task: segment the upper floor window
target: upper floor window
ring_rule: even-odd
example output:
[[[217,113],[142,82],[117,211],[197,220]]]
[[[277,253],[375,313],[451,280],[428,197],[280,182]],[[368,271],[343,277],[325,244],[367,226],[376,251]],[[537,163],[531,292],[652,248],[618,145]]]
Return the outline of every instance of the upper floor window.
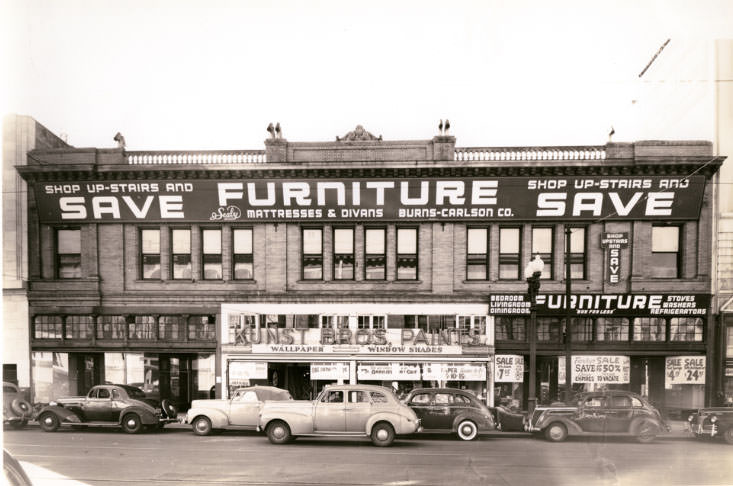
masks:
[[[563,339],[563,334],[564,320],[552,317],[538,317],[536,325],[537,341],[560,343]]]
[[[223,279],[222,268],[222,256],[221,233],[221,229],[203,229],[202,236],[203,243],[202,247],[203,275],[204,279]]]
[[[304,280],[319,280],[323,279],[323,257],[322,228],[303,228],[302,233],[302,271]]]
[[[417,280],[418,276],[417,238],[417,228],[397,228],[397,256],[396,260],[397,272],[397,280]]]
[[[354,268],[355,264],[354,255],[354,230],[351,228],[335,228],[333,234],[334,238],[333,243],[333,276],[334,280],[354,280]]]
[[[125,317],[121,315],[102,315],[97,317],[97,339],[124,339],[127,325]]]
[[[702,318],[688,317],[670,318],[670,341],[702,342],[704,337],[704,327]],[[730,326],[728,330],[732,329]]]
[[[384,329],[386,326],[386,316],[382,315],[358,315],[357,318],[357,325],[358,329]]]
[[[70,279],[81,278],[82,274],[81,269],[81,229],[60,229],[56,231],[56,259],[57,277],[60,279]]]
[[[176,341],[183,340],[185,325],[184,317],[176,315],[165,315],[159,317],[158,328],[158,335],[160,339],[165,340]]]
[[[484,280],[488,279],[488,243],[489,233],[488,228],[467,228],[467,248],[466,271],[466,278],[469,280]]]
[[[384,280],[386,277],[386,266],[385,245],[386,233],[384,228],[367,228],[365,231],[365,280]]]
[[[143,229],[140,231],[141,241],[141,269],[142,279],[161,279],[161,274],[160,238],[160,229]]]
[[[66,339],[91,339],[93,334],[93,317],[88,315],[70,315],[66,317],[66,326],[65,335]]]
[[[235,228],[233,231],[233,273],[234,279],[253,279],[253,256],[252,229],[248,228]]]
[[[679,277],[679,259],[680,227],[676,226],[652,226],[652,257],[648,266],[651,278],[675,278]]]
[[[133,321],[128,324],[128,338],[135,340],[155,340],[156,336],[156,321],[155,316],[145,315],[135,315]]]
[[[212,341],[216,339],[215,334],[215,316],[211,315],[198,315],[194,316],[189,316],[188,321],[188,336],[189,340]]]
[[[174,279],[191,279],[191,229],[172,229],[172,256],[173,264],[172,266]]]
[[[591,341],[593,337],[593,318],[581,318],[577,317],[575,318],[571,318],[572,328],[572,340],[578,342]]]
[[[634,318],[633,323],[633,341],[666,341],[666,320],[663,318]]]
[[[62,335],[63,321],[61,316],[55,315],[39,315],[34,317],[34,332],[33,337],[36,339],[61,339]]]
[[[553,228],[549,227],[532,227],[532,255],[539,255],[545,264],[540,279],[552,279],[553,275]]]
[[[596,341],[629,341],[629,321],[627,318],[607,317],[601,317],[596,320]]]
[[[585,271],[586,265],[586,229],[583,227],[572,227],[570,235],[570,261],[571,279],[585,279],[586,277]],[[565,257],[566,248],[563,246],[563,254]]]
[[[513,228],[505,227],[499,229],[499,278],[502,279],[516,280],[520,278],[520,262],[521,232],[520,228]]]
[[[526,341],[526,333],[527,323],[524,317],[497,316],[495,319],[495,337],[497,341]]]

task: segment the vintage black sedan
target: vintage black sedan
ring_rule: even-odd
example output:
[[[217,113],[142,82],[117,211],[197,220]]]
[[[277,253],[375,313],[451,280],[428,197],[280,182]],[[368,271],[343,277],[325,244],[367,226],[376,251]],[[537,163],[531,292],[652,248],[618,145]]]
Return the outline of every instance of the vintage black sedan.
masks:
[[[3,382],[3,424],[8,425],[13,428],[23,428],[32,417],[33,408],[25,399],[22,392],[19,390],[18,386],[13,383],[7,382]]]
[[[733,407],[711,407],[699,409],[696,413],[690,415],[687,422],[689,430],[698,438],[712,438],[721,437],[729,444],[733,445]]]
[[[167,403],[163,406],[155,400],[147,398],[142,390],[128,385],[106,384],[94,386],[86,396],[62,398],[55,400],[41,410],[38,416],[39,425],[46,432],[56,431],[61,425],[82,426],[121,427],[126,433],[138,433],[145,428],[152,429],[162,428],[165,424],[177,421],[177,412],[171,404]]]
[[[475,440],[480,431],[493,430],[495,426],[492,414],[486,405],[482,403],[472,394],[464,390],[449,388],[416,388],[403,400],[416,414],[421,421],[423,432],[454,432],[461,440]]]

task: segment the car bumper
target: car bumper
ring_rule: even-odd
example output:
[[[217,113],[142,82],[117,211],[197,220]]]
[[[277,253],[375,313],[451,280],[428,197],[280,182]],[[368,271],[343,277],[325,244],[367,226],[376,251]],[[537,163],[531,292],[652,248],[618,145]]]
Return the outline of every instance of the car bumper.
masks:
[[[719,431],[717,425],[715,424],[704,425],[700,424],[694,424],[686,421],[686,429],[693,434],[697,436],[706,436],[713,437],[717,435]]]

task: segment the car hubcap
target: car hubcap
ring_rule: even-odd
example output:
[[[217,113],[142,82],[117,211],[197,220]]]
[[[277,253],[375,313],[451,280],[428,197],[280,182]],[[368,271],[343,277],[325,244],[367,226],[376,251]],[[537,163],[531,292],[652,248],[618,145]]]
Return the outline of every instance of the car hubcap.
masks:
[[[378,439],[382,441],[386,440],[387,439],[389,435],[387,430],[383,429],[379,429],[376,434]]]
[[[553,427],[550,432],[551,437],[554,439],[558,439],[562,437],[562,432],[560,428],[558,427]]]
[[[277,438],[283,438],[285,435],[285,431],[283,427],[279,427],[278,425],[273,431],[273,435]]]
[[[49,426],[53,424],[53,419],[50,417],[46,417],[44,421],[46,425],[50,425]]]
[[[471,435],[472,435],[473,430],[471,426],[469,425],[465,425],[462,429],[462,434],[467,437]]]
[[[207,427],[205,422],[203,421],[198,421],[196,425],[197,430],[202,431],[206,430]]]
[[[127,422],[128,427],[133,428],[136,426],[136,421],[133,419],[129,419]]]

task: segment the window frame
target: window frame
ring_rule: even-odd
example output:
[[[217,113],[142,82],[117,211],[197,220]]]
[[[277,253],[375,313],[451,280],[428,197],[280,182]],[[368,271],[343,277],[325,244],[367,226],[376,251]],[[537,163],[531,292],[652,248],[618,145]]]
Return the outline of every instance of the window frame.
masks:
[[[364,227],[364,280],[377,281],[384,281],[387,277],[386,270],[387,272],[387,260],[386,256],[387,242],[387,228],[383,226],[377,227]],[[368,240],[367,235],[369,231],[381,231],[382,235],[382,253],[369,253]],[[370,266],[369,263],[370,259],[381,259],[381,278],[376,278],[370,276],[369,270]]]
[[[500,226],[498,229],[498,280],[513,281],[520,280],[522,275],[521,271],[522,253],[523,228],[520,226]],[[502,230],[517,230],[518,233],[517,244],[518,253],[514,253],[502,252]],[[516,277],[508,278],[502,276],[502,268],[508,265],[512,265],[516,271]]]
[[[571,280],[587,280],[587,259],[588,237],[588,226],[568,226],[572,233],[575,230],[583,230],[583,252],[574,252],[572,244],[572,234],[570,239],[571,243],[570,254]],[[563,242],[563,261],[566,266],[567,265],[566,258],[566,247],[567,243],[566,241],[567,235],[564,233]],[[582,276],[574,276],[573,267],[579,265],[582,267]],[[564,265],[563,269],[567,269]]]
[[[80,279],[83,277],[82,266],[82,242],[81,227],[75,226],[63,226],[54,228],[54,250],[55,278],[61,280],[71,280]],[[79,238],[79,253],[60,253],[59,234],[62,231],[74,231],[78,232]],[[62,276],[61,270],[62,268],[61,257],[75,257],[78,262],[78,276],[72,276],[68,277]]]
[[[333,254],[332,263],[332,279],[340,281],[351,281],[355,280],[356,276],[355,237],[356,232],[354,226],[336,226],[332,228],[332,256]],[[351,230],[351,254],[341,253],[336,253],[336,231]],[[337,256],[350,256],[351,262],[351,278],[341,277],[337,277],[337,264],[338,266],[337,257]]]
[[[301,280],[314,281],[324,281],[324,243],[323,239],[324,233],[324,226],[301,226],[301,243],[300,247],[301,259]],[[306,231],[312,231],[317,229],[320,233],[320,253],[305,253],[305,235]],[[315,259],[320,259],[320,277],[306,277],[306,258]]]
[[[204,227],[200,228],[201,248],[201,276],[203,280],[214,281],[223,280],[223,233],[222,228]],[[205,238],[204,234],[207,232],[219,232],[219,249],[218,253],[206,252],[205,243]],[[219,276],[215,278],[210,278],[206,276],[206,267],[207,263],[211,263],[218,264]],[[207,262],[207,255],[209,258],[218,256],[218,261],[212,262]]]
[[[139,255],[140,261],[140,280],[149,280],[156,281],[162,279],[161,236],[161,228],[145,227],[139,227],[138,235],[140,244],[139,246],[140,250]],[[143,233],[147,231],[158,231],[158,253],[145,253]],[[146,277],[145,267],[146,269],[146,257],[152,257],[157,255],[158,277]]]
[[[466,265],[465,269],[466,273],[466,280],[477,281],[484,281],[489,280],[490,274],[490,261],[489,254],[490,252],[491,226],[466,226]],[[486,253],[470,253],[469,250],[470,239],[469,235],[472,230],[483,230],[486,234]],[[483,278],[474,278],[469,275],[469,266],[477,266],[482,264],[485,273]]]
[[[550,225],[533,225],[531,228],[531,253],[532,257],[538,254],[544,263],[543,271],[540,277],[541,280],[554,280],[554,264],[555,241],[554,242],[555,234],[555,227]],[[535,247],[535,230],[549,230],[550,234],[550,247],[549,252],[538,251]]]
[[[682,264],[682,248],[683,226],[678,224],[652,224],[651,247],[651,260],[649,267],[651,269],[657,269],[660,267],[655,260],[655,255],[666,255],[675,254],[675,273],[673,276],[649,274],[650,278],[657,279],[677,279],[681,278]],[[654,235],[654,228],[676,228],[677,232],[677,252],[661,251],[654,251],[655,242]]]
[[[249,281],[254,280],[254,227],[234,227],[231,232],[232,244],[232,280]],[[244,252],[238,252],[235,243],[235,235],[237,231],[249,231],[250,239],[250,248],[252,250],[248,253]],[[251,269],[251,276],[248,278],[237,278],[237,263],[249,264]],[[238,257],[244,257],[244,260],[250,260],[246,261],[238,262]]]
[[[170,275],[172,280],[180,280],[178,281],[192,280],[193,276],[192,257],[192,242],[193,232],[191,227],[172,227],[170,230]],[[189,249],[188,253],[175,253],[175,231],[188,231],[189,235]],[[175,268],[176,264],[176,256],[182,256],[187,254],[188,258],[188,270],[190,274],[188,277],[176,277],[176,272]]]
[[[396,227],[395,238],[396,245],[395,250],[395,279],[401,281],[419,281],[419,226],[400,226]],[[399,253],[399,236],[401,231],[413,230],[415,234],[415,253]],[[414,277],[408,278],[404,277],[400,277],[400,260],[409,259],[410,258],[414,258],[415,264],[415,273]]]

